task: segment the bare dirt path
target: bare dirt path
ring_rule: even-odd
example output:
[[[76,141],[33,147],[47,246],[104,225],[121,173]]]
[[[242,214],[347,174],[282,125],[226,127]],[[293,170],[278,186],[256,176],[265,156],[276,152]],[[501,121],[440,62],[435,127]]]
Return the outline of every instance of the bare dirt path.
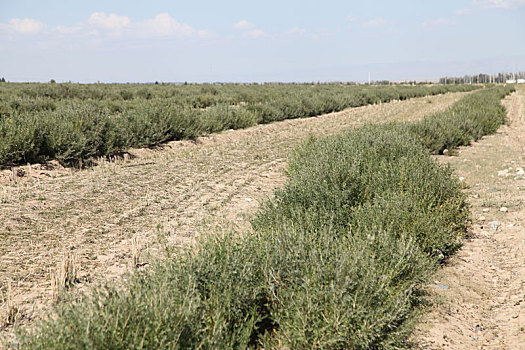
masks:
[[[500,128],[497,134],[486,137],[469,147],[462,148],[457,157],[439,157],[454,167],[457,175],[463,177],[468,185],[473,224],[470,237],[459,252],[435,278],[434,284],[429,287],[430,293],[436,295],[438,302],[421,327],[416,337],[416,341],[422,349],[525,349],[525,159],[525,87],[520,87],[518,92],[506,98],[503,102],[507,109],[509,124]]]
[[[34,319],[52,301],[50,275],[67,254],[76,254],[80,263],[80,285],[101,278],[116,278],[129,269],[137,250],[141,251],[141,263],[147,258],[147,252],[155,253],[158,235],[177,245],[192,244],[199,233],[212,229],[249,228],[247,216],[284,181],[284,170],[289,151],[310,134],[323,135],[339,133],[352,126],[398,120],[414,120],[428,114],[443,110],[462,97],[463,92],[357,108],[313,118],[292,120],[199,138],[196,142],[172,142],[157,150],[137,150],[129,152],[134,157],[106,162],[87,170],[47,169],[35,166],[0,172],[0,293],[0,316],[4,321],[9,305],[16,307],[18,323]],[[9,283],[11,287],[10,298],[7,292]],[[0,329],[6,323],[0,322]]]

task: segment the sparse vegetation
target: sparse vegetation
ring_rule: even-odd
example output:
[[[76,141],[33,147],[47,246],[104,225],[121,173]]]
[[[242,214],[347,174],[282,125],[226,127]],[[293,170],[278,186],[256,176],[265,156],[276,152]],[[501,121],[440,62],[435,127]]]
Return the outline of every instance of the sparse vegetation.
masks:
[[[212,235],[202,241],[195,251],[178,252],[146,271],[138,271],[127,277],[128,283],[123,287],[107,282],[81,297],[69,296],[69,302],[58,304],[54,314],[31,331],[19,331],[20,348],[250,348],[379,348],[392,349],[405,347],[419,299],[418,285],[427,279],[442,259],[457,250],[467,224],[467,208],[460,183],[451,176],[451,170],[432,160],[428,154],[464,144],[496,129],[504,120],[504,110],[499,103],[500,98],[510,92],[509,88],[490,88],[467,96],[446,112],[430,116],[420,123],[367,126],[336,137],[311,139],[295,151],[290,160],[287,183],[260,211],[254,221],[255,235]]]
[[[15,324],[18,315],[18,311],[19,311],[12,298],[12,287],[10,281],[7,286],[7,290],[6,295],[2,295],[2,304],[4,304],[5,312],[1,315],[0,322],[0,329],[7,327],[7,326]]]
[[[58,299],[69,288],[78,282],[78,276],[80,268],[79,260],[77,255],[68,252],[64,252],[64,254],[54,270],[50,271],[51,284],[53,297],[54,299]]]
[[[363,105],[437,94],[452,91],[469,91],[479,87],[469,86],[365,86],[334,84],[310,85],[173,85],[86,85],[64,84],[19,84],[7,83],[0,86],[0,165],[35,163],[55,158],[64,164],[81,164],[94,157],[111,155],[132,147],[149,147],[171,140],[190,139],[205,134],[230,129],[243,128],[257,124],[292,118],[308,117]]]

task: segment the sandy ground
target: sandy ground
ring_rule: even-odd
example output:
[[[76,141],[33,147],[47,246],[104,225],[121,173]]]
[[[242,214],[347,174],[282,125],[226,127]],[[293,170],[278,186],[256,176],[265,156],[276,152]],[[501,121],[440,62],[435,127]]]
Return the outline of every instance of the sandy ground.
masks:
[[[454,167],[458,176],[465,178],[470,200],[473,224],[470,236],[462,248],[437,275],[433,284],[428,288],[430,293],[436,297],[437,302],[418,331],[415,340],[421,349],[525,349],[525,179],[523,171],[525,167],[525,87],[520,87],[518,92],[506,98],[503,103],[507,108],[509,123],[501,128],[497,134],[486,137],[469,147],[462,148],[457,156],[440,158]]]
[[[75,288],[82,288],[100,278],[117,278],[137,264],[147,263],[149,254],[156,254],[159,248],[158,242],[164,240],[175,246],[192,245],[197,236],[211,230],[250,229],[249,218],[263,200],[272,194],[273,190],[284,183],[284,171],[289,151],[309,135],[330,135],[358,125],[398,120],[415,120],[429,114],[443,110],[462,97],[463,92],[357,108],[313,118],[292,120],[199,138],[196,142],[172,142],[156,150],[132,150],[124,158],[101,162],[98,166],[83,170],[64,169],[55,163],[25,166],[0,172],[0,297],[0,328],[9,333],[13,328],[13,321],[6,322],[6,315],[10,312],[17,317],[15,325],[26,324],[37,318],[53,301],[51,275],[56,274],[62,261],[76,255],[79,269]]]

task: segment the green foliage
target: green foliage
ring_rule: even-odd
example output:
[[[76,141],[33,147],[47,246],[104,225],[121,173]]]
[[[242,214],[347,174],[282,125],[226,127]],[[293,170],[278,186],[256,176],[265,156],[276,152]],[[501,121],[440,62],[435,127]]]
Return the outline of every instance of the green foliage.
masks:
[[[380,126],[369,126],[349,132],[345,135],[319,140],[312,139],[296,150],[290,160],[287,186],[276,193],[275,202],[268,204],[255,221],[255,227],[268,225],[285,217],[299,222],[306,216],[315,216],[314,225],[334,226],[339,230],[358,230],[362,228],[387,227],[395,232],[412,232],[424,251],[430,254],[434,248],[449,253],[457,244],[457,230],[462,227],[465,220],[464,207],[459,184],[451,180],[451,171],[436,164],[410,134],[397,124]],[[388,212],[386,223],[381,221],[382,212]],[[428,222],[421,221],[430,218]]]
[[[434,265],[426,255],[422,254],[415,243],[408,238],[380,228],[355,232],[335,231],[328,227],[294,228],[293,223],[289,222],[270,235],[263,236],[270,246],[266,273],[270,291],[269,303],[271,320],[277,325],[272,331],[264,333],[260,339],[263,348],[309,349],[313,348],[344,349],[396,348],[403,347],[409,328],[406,322],[413,313],[413,307],[416,300],[414,292],[418,282],[422,282]]]
[[[57,159],[65,164],[75,164],[84,162],[92,157],[106,156],[133,147],[153,146],[172,140],[190,139],[203,135],[228,129],[236,129],[285,119],[307,117],[367,104],[452,91],[472,91],[472,86],[453,86],[446,88],[439,86],[353,86],[333,84],[321,85],[181,85],[112,85],[46,84],[19,84],[7,83],[0,86],[0,139],[5,144],[0,147],[0,165],[43,161],[49,159]]]
[[[457,249],[467,224],[468,212],[461,186],[451,175],[451,170],[428,157],[431,150],[419,140],[429,140],[433,129],[423,139],[416,124],[412,129],[407,123],[363,127],[335,137],[308,140],[291,156],[287,183],[260,210],[253,223],[254,234],[209,235],[195,250],[178,252],[144,272],[139,272],[126,277],[127,285],[119,287],[109,282],[93,289],[87,294],[57,305],[54,313],[31,330],[18,330],[21,349],[149,349],[153,348],[182,349],[192,348],[213,349],[277,348],[282,349],[392,349],[408,348],[407,338],[412,328],[420,299],[417,286],[428,280],[443,255],[450,255]],[[462,115],[472,130],[489,130],[501,120],[499,114],[484,113],[484,109],[500,111],[498,98],[510,91],[495,88],[474,94],[489,100],[491,104],[476,104],[477,98],[462,100],[448,112],[430,117],[422,123],[440,123],[452,112],[469,105],[469,114]],[[464,123],[453,123],[451,127],[460,128]],[[437,140],[432,145],[442,148]]]
[[[252,243],[228,238],[213,238],[201,245],[196,253],[180,253],[175,259],[156,266],[148,273],[137,273],[131,277],[126,288],[118,287],[110,283],[97,286],[91,294],[70,300],[58,306],[55,322],[44,322],[41,326],[42,333],[31,338],[26,338],[23,347],[29,348],[78,349],[151,349],[164,348],[245,349],[251,341],[252,332],[260,319],[259,312],[264,301],[262,288],[263,284],[261,268],[257,263],[261,259]]]
[[[477,141],[481,136],[494,133],[505,121],[505,109],[498,101],[513,90],[514,92],[514,87],[501,87],[501,86],[483,90],[466,97],[454,105],[454,107],[438,115],[426,117],[422,122],[413,124],[407,126],[411,133],[416,136],[421,143],[434,154],[442,154],[444,149],[449,149],[464,145],[469,145],[471,141]]]

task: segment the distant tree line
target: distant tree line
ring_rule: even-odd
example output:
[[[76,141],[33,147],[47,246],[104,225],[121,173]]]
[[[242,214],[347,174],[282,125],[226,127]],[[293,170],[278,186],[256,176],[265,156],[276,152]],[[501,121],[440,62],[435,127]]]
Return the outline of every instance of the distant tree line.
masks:
[[[519,72],[517,73],[506,73],[490,74],[466,75],[462,77],[443,77],[438,81],[442,84],[457,84],[496,83],[504,83],[508,80],[525,79],[525,72]]]

